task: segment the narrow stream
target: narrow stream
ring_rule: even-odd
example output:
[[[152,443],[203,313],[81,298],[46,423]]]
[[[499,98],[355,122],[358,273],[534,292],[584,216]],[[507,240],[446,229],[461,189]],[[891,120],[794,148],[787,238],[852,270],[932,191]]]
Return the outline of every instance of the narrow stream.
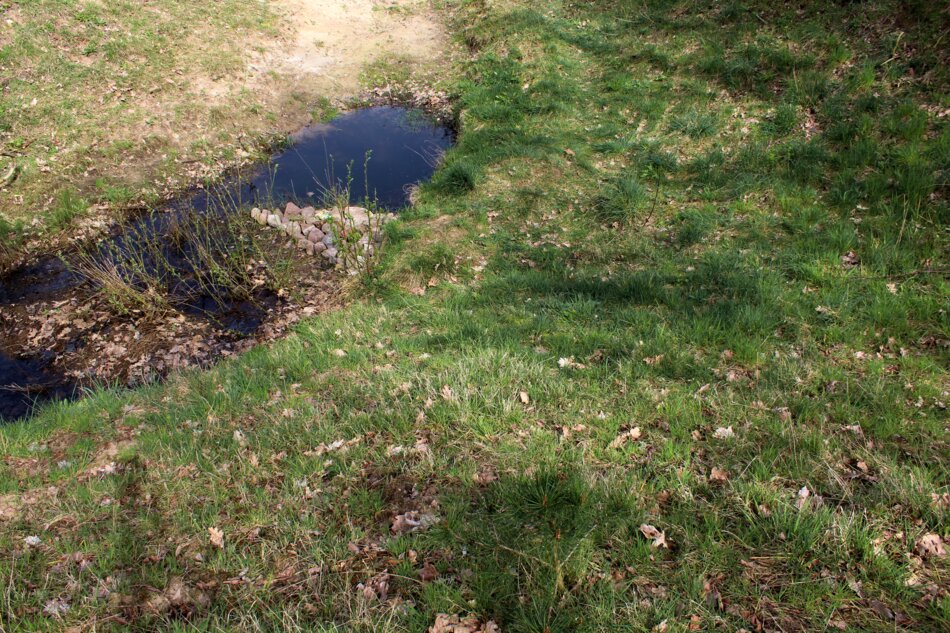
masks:
[[[182,214],[225,212],[251,205],[276,207],[290,201],[319,208],[327,190],[349,182],[350,197],[355,203],[369,198],[386,210],[397,211],[408,204],[409,186],[428,180],[444,151],[454,143],[453,131],[428,119],[421,111],[385,106],[350,111],[329,123],[307,127],[294,135],[288,148],[272,157],[270,161],[242,177],[233,177],[212,190],[198,190],[171,201],[156,212],[128,222],[103,243],[102,253],[131,253],[141,249],[142,240],[163,239]],[[36,403],[52,399],[76,397],[74,382],[54,366],[55,355],[48,350],[31,350],[17,354],[9,353],[10,343],[0,330],[0,421],[28,416]],[[40,312],[86,288],[89,284],[54,254],[43,255],[0,278],[0,317],[5,310],[28,308],[30,312]],[[267,307],[278,299],[263,292],[254,301],[228,300],[200,294],[183,305],[182,312],[200,318],[206,318],[239,335],[252,335],[268,317]],[[188,256],[178,256],[183,271],[189,264]],[[80,347],[85,343],[79,336],[67,344]]]

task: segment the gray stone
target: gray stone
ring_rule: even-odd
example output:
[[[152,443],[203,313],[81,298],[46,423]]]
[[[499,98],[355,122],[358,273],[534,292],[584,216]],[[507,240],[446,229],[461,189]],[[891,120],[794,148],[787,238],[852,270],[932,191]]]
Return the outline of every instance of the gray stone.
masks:
[[[325,234],[321,241],[328,247],[331,247],[333,244],[333,238],[332,234]]]
[[[328,259],[335,259],[338,252],[336,248],[328,248],[327,250],[323,251],[322,255]]]
[[[323,232],[315,228],[306,235],[310,242],[315,243],[320,243],[324,240],[325,236]]]
[[[291,202],[288,202],[285,208],[284,213],[285,217],[290,218],[297,218],[301,217],[301,209],[295,204]]]
[[[352,206],[347,208],[347,225],[360,229],[370,224],[370,214],[368,210],[361,207]]]
[[[316,228],[313,224],[306,224],[302,226],[301,230],[304,235],[309,235],[310,232]]]
[[[282,224],[279,216],[275,214],[269,214],[266,219],[266,224],[274,228],[281,228]]]
[[[314,247],[314,252],[316,253],[320,253],[326,250],[328,248],[322,242],[318,242],[313,245]]]

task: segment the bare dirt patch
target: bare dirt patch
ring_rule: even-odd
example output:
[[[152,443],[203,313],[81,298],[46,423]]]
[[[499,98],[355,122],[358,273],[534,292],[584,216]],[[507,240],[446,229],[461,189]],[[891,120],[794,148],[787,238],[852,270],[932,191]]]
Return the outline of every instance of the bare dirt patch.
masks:
[[[365,65],[380,59],[397,57],[409,61],[431,60],[444,49],[445,33],[429,10],[427,2],[416,0],[276,0],[285,21],[295,27],[294,33],[263,52],[257,63],[251,62],[250,69],[265,73],[270,71],[316,81],[314,86],[351,95],[359,88],[359,75]]]

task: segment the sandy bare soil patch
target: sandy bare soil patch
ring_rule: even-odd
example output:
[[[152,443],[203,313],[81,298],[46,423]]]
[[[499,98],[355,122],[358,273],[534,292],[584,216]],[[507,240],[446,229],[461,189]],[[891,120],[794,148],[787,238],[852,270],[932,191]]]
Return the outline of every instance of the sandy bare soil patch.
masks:
[[[377,60],[397,58],[408,61],[430,60],[443,49],[445,38],[441,25],[436,21],[423,0],[273,0],[284,20],[295,28],[294,34],[262,53],[257,61],[250,64],[249,69],[257,73],[277,72],[311,84],[309,89],[317,88],[350,95],[359,88],[359,74],[366,64]]]

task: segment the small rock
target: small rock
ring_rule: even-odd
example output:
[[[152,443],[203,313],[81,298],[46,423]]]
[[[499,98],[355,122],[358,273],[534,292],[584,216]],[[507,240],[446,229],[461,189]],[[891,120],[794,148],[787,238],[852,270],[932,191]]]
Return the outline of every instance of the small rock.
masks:
[[[370,224],[370,214],[368,210],[362,207],[350,206],[347,211],[347,224],[359,229]]]
[[[335,259],[338,252],[336,248],[331,248],[326,249],[322,254],[325,258],[330,259]]]
[[[332,234],[327,233],[329,234],[325,234],[321,241],[324,244],[328,247],[331,247],[333,244],[333,239]]]
[[[306,234],[309,241],[315,244],[320,243],[324,240],[325,234],[319,229],[315,228]]]
[[[301,230],[304,235],[309,235],[310,232],[316,229],[316,227],[312,224],[305,224],[307,225],[302,226]]]
[[[327,246],[321,242],[319,242],[314,244],[314,252],[316,253],[320,253],[326,250]]]
[[[298,222],[294,221],[290,221],[287,225],[285,231],[292,237],[297,238],[302,236],[301,228]]]
[[[282,225],[280,216],[273,214],[268,215],[266,220],[266,224],[274,228],[281,228]]]
[[[300,208],[295,204],[289,201],[286,206],[284,211],[284,215],[289,218],[298,218],[302,216],[302,212]]]
[[[311,206],[307,206],[301,210],[301,214],[303,218],[307,220],[311,220],[316,214],[316,210]]]

